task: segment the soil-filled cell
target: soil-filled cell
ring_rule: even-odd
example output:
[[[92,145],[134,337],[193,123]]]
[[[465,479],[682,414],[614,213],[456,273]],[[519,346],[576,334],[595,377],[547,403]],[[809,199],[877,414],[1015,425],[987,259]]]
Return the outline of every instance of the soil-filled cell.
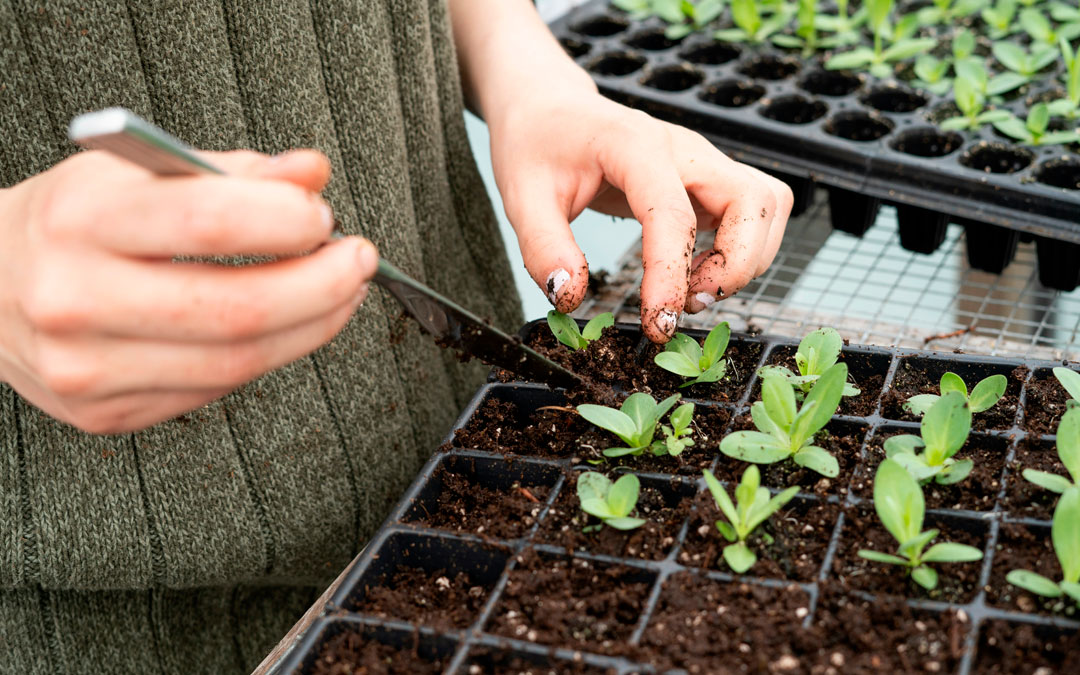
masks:
[[[972,169],[986,173],[1013,173],[1027,168],[1034,160],[1034,155],[1026,149],[1001,143],[982,141],[965,151],[960,158],[960,163]]]
[[[1049,161],[1042,164],[1035,170],[1035,177],[1038,182],[1054,187],[1070,190],[1080,189],[1080,160],[1063,158]]]
[[[741,54],[740,48],[731,44],[712,41],[712,42],[694,44],[685,46],[678,54],[681,58],[691,63],[702,65],[720,65],[737,59]]]
[[[610,52],[601,55],[589,62],[586,68],[594,74],[608,76],[626,76],[639,70],[645,65],[646,60],[643,56],[629,52]]]
[[[763,351],[763,343],[752,339],[732,337],[723,357],[727,360],[726,374],[720,381],[713,383],[700,383],[684,387],[680,386],[693,378],[686,378],[660,368],[655,362],[655,356],[665,350],[663,346],[650,344],[645,347],[642,364],[639,368],[642,374],[642,384],[647,385],[655,396],[666,396],[672,393],[680,393],[685,398],[725,402],[736,402],[741,398],[748,383],[756,370]],[[704,338],[697,338],[703,345]]]
[[[1025,623],[990,620],[983,624],[979,634],[977,654],[972,672],[988,675],[1049,675],[1053,673],[1080,673],[1080,633],[1075,631]]]
[[[382,675],[420,675],[426,673],[439,674],[448,666],[456,647],[456,642],[450,639],[385,628],[371,627],[342,620],[328,624],[313,651],[314,656],[302,666],[302,671],[311,675],[341,675],[347,673],[368,673]]]
[[[737,71],[754,79],[765,80],[781,80],[790,77],[800,70],[800,62],[796,59],[771,55],[763,55],[746,60],[738,66]]]
[[[1027,481],[1022,475],[1023,471],[1028,469],[1056,474],[1068,478],[1069,475],[1059,458],[1053,441],[1040,440],[1028,437],[1020,441],[1017,446],[1015,456],[1009,465],[1009,471],[1006,481],[1006,490],[1002,503],[1002,510],[1011,516],[1038,519],[1048,521],[1052,519],[1054,509],[1059,495]]]
[[[683,91],[692,87],[703,81],[704,75],[694,67],[683,65],[672,65],[650,70],[641,80],[642,85],[650,88],[673,92]]]
[[[1049,526],[1032,526],[1006,522],[1001,525],[986,595],[987,603],[992,606],[1019,612],[1062,616],[1075,619],[1080,615],[1076,602],[1067,596],[1056,598],[1047,598],[1012,585],[1005,579],[1012,570],[1026,570],[1034,572],[1054,581],[1062,581],[1062,570],[1054,550]]]
[[[881,394],[886,374],[892,358],[890,354],[883,350],[861,350],[843,349],[837,362],[846,363],[849,372],[848,381],[861,391],[857,396],[843,397],[837,411],[839,415],[866,417],[873,415],[877,407],[878,398]],[[766,364],[786,367],[795,374],[800,374],[795,358],[797,346],[778,346],[771,351],[766,360]],[[760,401],[760,379],[755,383],[751,398]]]
[[[824,130],[830,134],[848,140],[859,142],[866,142],[879,139],[890,133],[894,126],[892,122],[886,118],[879,115],[858,111],[849,111],[836,114],[825,123]]]
[[[788,124],[799,125],[808,124],[824,116],[828,110],[828,106],[824,102],[808,99],[800,95],[785,95],[777,98],[763,105],[760,112],[764,117]]]
[[[625,19],[619,17],[607,15],[597,15],[582,20],[575,23],[571,26],[572,30],[580,34],[592,37],[605,37],[617,34],[625,30],[629,27],[629,22]]]
[[[594,667],[578,660],[559,659],[530,653],[476,646],[471,649],[465,665],[457,671],[457,675],[616,675],[617,670]]]
[[[848,95],[857,90],[863,83],[863,79],[857,74],[847,71],[817,69],[809,72],[799,79],[798,86],[811,94],[836,97]]]
[[[588,381],[632,390],[641,387],[639,375],[640,368],[636,367],[636,348],[640,333],[620,326],[612,326],[604,329],[600,337],[582,349],[574,349],[558,341],[544,320],[530,324],[523,341],[537,352],[563,366]],[[513,381],[520,378],[504,370],[499,370],[496,377],[501,381]]]
[[[638,32],[626,38],[625,43],[630,47],[647,51],[659,51],[669,49],[679,44],[679,40],[673,40],[667,37],[664,30],[659,29],[649,29]]]
[[[760,100],[765,95],[765,88],[747,80],[727,79],[706,86],[698,96],[704,101],[719,106],[731,108],[744,107]]]
[[[912,129],[902,132],[892,141],[891,148],[906,154],[929,158],[944,157],[956,151],[963,144],[963,137],[955,132],[945,132],[932,127],[925,127]]]
[[[487,631],[495,634],[553,646],[591,650],[610,655],[630,637],[644,610],[647,598],[655,579],[655,574],[636,567],[607,564],[580,558],[551,557],[528,550],[518,556],[518,566],[511,572],[500,601],[494,609]]]
[[[900,84],[893,83],[891,84],[877,85],[870,89],[860,97],[860,101],[870,107],[883,112],[898,113],[907,113],[915,111],[927,104],[929,100],[925,94]]]
[[[1021,425],[1029,432],[1042,435],[1055,434],[1062,415],[1065,413],[1069,396],[1054,375],[1051,368],[1042,368],[1035,370],[1025,389],[1025,403],[1023,408]],[[1070,366],[1075,370],[1076,366]]]

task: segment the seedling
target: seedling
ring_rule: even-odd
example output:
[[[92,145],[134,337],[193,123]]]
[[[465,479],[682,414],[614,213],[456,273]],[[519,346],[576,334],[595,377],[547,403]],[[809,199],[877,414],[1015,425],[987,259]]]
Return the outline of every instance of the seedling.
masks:
[[[938,584],[938,573],[926,563],[970,562],[980,560],[983,554],[976,548],[962,544],[944,542],[935,544],[926,550],[922,550],[940,534],[938,529],[922,530],[925,513],[925,503],[921,487],[902,465],[887,459],[878,466],[874,482],[874,502],[875,510],[881,523],[897,541],[898,546],[896,555],[863,549],[857,554],[867,560],[906,567],[913,580],[927,590],[933,590]]]
[[[837,0],[835,14],[818,14],[815,18],[815,22],[818,29],[827,32],[833,33],[832,37],[828,38],[831,42],[830,46],[840,46],[858,43],[860,39],[859,28],[867,19],[867,11],[865,7],[861,7],[852,15],[848,14],[848,0]]]
[[[951,391],[956,391],[962,394],[967,401],[973,414],[977,414],[990,409],[997,403],[1004,394],[1008,384],[1007,378],[1003,375],[998,374],[987,377],[976,384],[969,396],[966,384],[960,376],[952,372],[946,372],[940,379],[939,390],[942,395]],[[937,394],[920,394],[910,398],[903,404],[903,408],[916,416],[921,417],[941,398]]]
[[[618,457],[626,455],[640,455],[652,445],[657,425],[662,417],[670,410],[681,397],[677,394],[669,397],[658,403],[648,394],[640,392],[631,395],[623,402],[620,409],[616,409],[596,404],[582,404],[577,406],[578,413],[590,423],[609,431],[626,443],[626,447],[617,447],[604,450],[603,454],[608,457]]]
[[[1038,103],[1030,109],[1026,121],[1022,121],[1018,118],[1010,114],[1006,119],[993,122],[994,126],[998,131],[1015,139],[1026,145],[1041,146],[1073,143],[1080,142],[1080,132],[1075,129],[1064,131],[1048,131],[1050,113],[1047,103]]]
[[[1041,70],[1055,61],[1058,56],[1058,51],[1054,46],[1040,43],[1035,44],[1030,52],[1026,51],[1020,46],[1011,42],[1000,41],[993,44],[992,51],[994,57],[1007,69],[1025,78],[1025,82],[1037,78]]]
[[[796,27],[793,35],[782,33],[773,36],[772,40],[774,44],[786,48],[801,48],[803,57],[809,57],[820,49],[828,49],[846,45],[851,43],[848,37],[839,33],[824,38],[819,35],[819,17],[817,13],[817,0],[799,0],[796,16]]]
[[[956,75],[956,83],[963,81],[968,83],[982,99],[1003,94],[1027,83],[1028,79],[1018,73],[1010,72],[1005,72],[990,77],[985,67],[979,58],[970,57],[954,61],[953,67]],[[957,99],[962,95],[957,94]]]
[[[653,454],[658,456],[666,454],[673,456],[678,456],[686,449],[694,445],[695,441],[689,437],[692,432],[691,426],[694,409],[694,403],[683,403],[672,412],[669,418],[670,425],[662,425],[661,430],[664,435],[664,439],[655,441],[651,447]]]
[[[912,38],[917,27],[917,15],[909,15],[901,20],[894,29],[889,26],[888,19],[895,0],[867,0],[868,18],[874,38],[874,48],[862,46],[833,56],[826,63],[827,69],[848,69],[869,67],[870,73],[880,78],[887,78],[893,73],[890,64],[908,59],[932,49],[937,44],[934,38]],[[886,34],[891,34],[891,43],[888,48],[883,47]]]
[[[1080,405],[1080,374],[1068,368],[1062,367],[1055,367],[1053,371],[1054,376],[1066,391],[1070,398],[1067,402],[1067,406],[1071,407]]]
[[[1052,473],[1030,469],[1025,469],[1022,473],[1023,477],[1030,482],[1043,488],[1060,494],[1080,485],[1080,407],[1071,407],[1063,416],[1057,429],[1056,445],[1058,456],[1069,474],[1071,479]]]
[[[917,12],[918,21],[923,26],[950,23],[957,19],[966,17],[979,11],[988,4],[987,0],[933,0],[933,5],[922,9]]]
[[[742,574],[755,564],[757,556],[746,544],[747,539],[757,527],[790,501],[798,491],[798,487],[790,487],[771,498],[768,490],[760,485],[760,474],[756,465],[750,465],[744,472],[741,480],[735,491],[737,505],[732,503],[724,488],[709,470],[704,470],[704,478],[717,506],[728,522],[719,519],[715,524],[722,535],[730,544],[723,549],[723,558],[734,572]]]
[[[988,37],[994,40],[1004,39],[1016,31],[1017,27],[1013,20],[1017,11],[1017,0],[997,0],[996,4],[982,10],[981,17],[988,28]]]
[[[731,15],[736,27],[717,31],[714,36],[717,40],[728,42],[758,44],[762,43],[786,26],[791,18],[792,12],[788,5],[782,4],[774,14],[767,18],[763,18],[755,0],[732,0],[731,9]]]
[[[884,444],[886,456],[907,469],[916,480],[925,485],[932,479],[943,485],[954,484],[966,478],[973,468],[973,461],[969,459],[957,461],[952,458],[965,443],[970,432],[972,415],[970,406],[964,394],[958,391],[947,391],[928,410],[921,422],[921,436],[907,434],[890,437]],[[916,454],[920,448],[925,450],[920,454]]]
[[[799,371],[797,375],[784,366],[765,366],[759,369],[759,376],[763,377],[768,374],[780,375],[797,388],[796,396],[799,398],[808,393],[824,372],[837,363],[843,344],[842,339],[837,331],[829,326],[812,332],[805,336],[801,342],[795,356],[796,364]],[[856,396],[860,394],[860,390],[854,386],[845,382],[843,388],[842,396]]]
[[[1075,52],[1068,41],[1061,39],[1059,46],[1066,69],[1065,75],[1066,91],[1066,97],[1052,101],[1048,105],[1048,110],[1051,116],[1061,116],[1072,120],[1080,116],[1080,53]]]
[[[730,339],[730,328],[728,322],[722,322],[711,330],[705,339],[703,348],[692,338],[684,334],[678,333],[665,345],[665,350],[655,356],[654,361],[660,367],[675,374],[693,379],[680,385],[681,389],[695,384],[717,382],[725,376],[728,362],[723,358]]]
[[[608,477],[596,472],[586,472],[579,476],[577,482],[577,493],[582,511],[602,520],[602,525],[585,526],[584,532],[598,531],[604,525],[620,530],[632,530],[641,526],[647,521],[629,516],[637,504],[640,488],[639,478],[632,474],[625,474],[613,483]]]
[[[721,441],[720,450],[730,457],[757,464],[771,464],[790,458],[797,464],[831,478],[840,474],[837,459],[822,448],[812,444],[814,435],[826,426],[839,404],[847,374],[847,365],[839,362],[826,370],[807,394],[801,408],[797,407],[794,388],[782,375],[765,374],[762,386],[762,400],[751,405],[751,416],[757,431],[739,431],[728,435]]]
[[[948,60],[940,59],[928,54],[922,54],[917,57],[914,66],[914,72],[916,76],[915,85],[939,95],[943,95],[953,87],[953,78],[947,78],[951,65]]]
[[[1028,33],[1036,43],[1054,47],[1062,40],[1068,41],[1080,36],[1080,16],[1072,17],[1072,22],[1062,22],[1055,31],[1053,25],[1039,9],[1030,7],[1022,10],[1019,15],[1019,21],[1024,31]]]
[[[1063,494],[1055,510],[1051,530],[1052,543],[1063,572],[1063,580],[1057,583],[1039,574],[1026,570],[1013,570],[1005,577],[1009,583],[1038,595],[1051,598],[1058,598],[1065,595],[1080,605],[1080,490],[1070,489]]]
[[[663,19],[670,24],[665,30],[665,36],[672,40],[679,40],[693,32],[702,30],[722,13],[724,7],[723,0],[699,0],[695,3],[688,0],[652,0],[653,11]]]
[[[626,12],[631,20],[637,21],[645,19],[656,13],[653,7],[654,4],[659,4],[652,0],[612,0],[612,4],[616,7]]]
[[[583,329],[579,330],[577,322],[573,318],[552,309],[547,315],[547,322],[552,332],[558,341],[575,350],[586,348],[592,342],[600,338],[602,333],[603,329],[613,325],[614,321],[613,315],[609,312],[597,315],[587,323]]]

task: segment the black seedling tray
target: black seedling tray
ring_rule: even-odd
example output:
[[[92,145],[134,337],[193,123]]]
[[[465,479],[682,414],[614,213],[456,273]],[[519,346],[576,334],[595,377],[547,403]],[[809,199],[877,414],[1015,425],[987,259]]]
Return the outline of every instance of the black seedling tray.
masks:
[[[1070,291],[1080,284],[1080,159],[1072,147],[1023,148],[987,125],[976,132],[943,131],[934,123],[950,115],[951,98],[912,88],[902,78],[913,79],[910,67],[899,69],[900,80],[886,81],[853,72],[825,70],[822,53],[806,59],[796,50],[715,42],[709,30],[677,42],[666,39],[660,18],[633,21],[605,0],[593,0],[555,21],[551,27],[569,53],[588,70],[605,96],[700,132],[732,157],[756,166],[787,181],[795,193],[795,215],[810,204],[815,182],[827,186],[833,227],[860,237],[872,225],[882,202],[897,206],[902,246],[915,252],[932,253],[943,241],[949,221],[966,227],[969,263],[976,268],[998,274],[1012,259],[1021,235],[1036,241],[1041,282],[1049,287]],[[1013,99],[998,105],[1025,118],[1027,107],[1061,89],[1056,69]],[[979,48],[989,51],[989,42],[983,37]],[[941,35],[946,49],[952,34]]]
[[[659,621],[678,622],[678,610],[666,603],[678,584],[736,594],[738,602],[764,598],[764,607],[791,607],[796,618],[783,624],[790,630],[820,629],[830,642],[821,653],[817,644],[732,645],[703,672],[756,671],[748,655],[764,650],[772,661],[789,649],[797,656],[828,658],[835,672],[864,672],[854,660],[905,649],[901,644],[860,645],[857,628],[844,622],[859,605],[873,626],[890,626],[909,637],[932,626],[950,626],[942,638],[955,654],[911,654],[911,664],[899,670],[935,670],[925,662],[935,660],[937,672],[977,673],[994,666],[1008,670],[1011,656],[998,653],[1003,637],[1018,635],[1053,668],[1062,668],[1068,653],[1080,649],[1080,620],[1037,607],[1023,612],[1005,595],[1018,592],[998,580],[1009,570],[998,570],[994,561],[1017,528],[1026,528],[1042,541],[1048,540],[1049,521],[1031,517],[1027,504],[1009,500],[1021,467],[1013,463],[1019,452],[1053,452],[1053,436],[1030,432],[1025,405],[1031,400],[1035,415],[1065,402],[1044,385],[1055,363],[848,345],[841,355],[857,381],[883,374],[881,392],[873,388],[866,415],[836,416],[827,428],[857,440],[846,472],[832,484],[810,483],[788,507],[798,514],[819,513],[821,527],[827,547],[798,580],[762,577],[762,559],[747,576],[736,577],[725,567],[700,568],[701,541],[720,540],[712,525],[714,514],[701,512],[705,490],[699,468],[689,474],[637,471],[644,488],[658,489],[670,504],[688,504],[657,551],[623,556],[590,551],[599,534],[582,535],[573,551],[551,543],[550,522],[558,517],[562,497],[576,510],[573,485],[577,472],[596,468],[583,461],[585,454],[555,459],[517,455],[502,448],[461,447],[457,440],[492,400],[512,404],[523,427],[540,407],[566,404],[563,393],[527,382],[490,382],[481,388],[458,420],[445,445],[439,448],[354,564],[316,622],[303,635],[280,669],[281,673],[310,672],[328,641],[348,639],[393,661],[395,650],[413,660],[403,672],[425,672],[418,660],[437,673],[523,672],[529,668],[561,673],[653,673],[658,662],[679,665],[682,647],[658,643],[651,633]],[[896,431],[917,432],[917,425],[890,411],[892,386],[905,387],[924,374],[933,381],[949,369],[970,382],[997,372],[1011,377],[1003,415],[973,432],[973,442],[992,453],[993,474],[985,481],[987,500],[969,509],[933,508],[935,486],[927,486],[927,525],[970,537],[984,550],[984,561],[973,564],[968,593],[962,605],[920,596],[913,584],[889,586],[893,594],[861,590],[850,572],[843,582],[837,578],[852,542],[845,538],[845,526],[873,508],[862,496],[877,462],[875,439]],[[630,606],[620,638],[592,647],[548,641],[504,607],[513,586],[534,579],[530,564],[585,567],[599,575],[614,574],[631,589],[617,600]],[[476,609],[466,625],[447,628],[357,612],[358,605],[398,572],[423,569],[429,587],[436,572],[449,579],[465,571]],[[449,475],[458,483],[458,494],[527,488],[535,501],[524,511],[506,511],[515,529],[495,537],[486,532],[450,530],[422,524],[438,513],[439,496]],[[735,428],[760,389],[755,374],[730,403],[695,400],[697,422],[723,413],[725,434]],[[731,344],[754,343],[763,346],[756,367],[769,363],[773,355],[790,355],[798,341],[736,334]],[[719,477],[734,461],[718,453],[718,435],[694,448]],[[635,336],[638,364],[646,358],[648,341],[631,326],[619,326],[620,333]],[[956,566],[937,565],[944,587],[959,575]],[[526,339],[544,326],[535,321],[520,332]],[[726,608],[711,607],[701,615],[707,621]],[[621,467],[630,468],[645,458],[629,458]],[[791,663],[776,663],[772,672],[783,672]],[[706,333],[689,330],[685,332],[701,341]],[[750,611],[741,612],[739,621],[754,619]],[[810,672],[806,662],[791,672]]]

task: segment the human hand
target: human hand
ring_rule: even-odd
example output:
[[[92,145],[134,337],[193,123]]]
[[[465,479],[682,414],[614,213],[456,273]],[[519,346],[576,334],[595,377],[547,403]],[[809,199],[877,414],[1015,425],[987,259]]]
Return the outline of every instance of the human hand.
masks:
[[[605,99],[587,86],[572,90],[540,91],[519,97],[488,114],[495,176],[507,214],[517,234],[527,270],[560,312],[570,312],[581,303],[588,285],[588,267],[568,225],[587,207],[615,216],[636,218],[642,225],[644,275],[641,286],[641,324],[652,342],[665,343],[674,333],[680,311],[698,312],[713,302],[731,296],[768,268],[777,253],[792,205],[792,192],[784,183],[753,168],[731,160],[700,135]],[[696,231],[717,230],[712,250],[693,256]]]
[[[85,152],[0,193],[0,369],[0,379],[50,415],[92,433],[118,433],[144,428],[215,400],[248,381],[311,352],[338,333],[365,296],[378,261],[374,245],[353,236],[321,247],[333,229],[331,208],[317,195],[329,179],[328,159],[314,151],[296,151],[273,157],[241,151],[206,155],[230,176],[160,177],[101,152]],[[319,248],[308,255],[243,267],[172,262],[173,256],[293,255]]]

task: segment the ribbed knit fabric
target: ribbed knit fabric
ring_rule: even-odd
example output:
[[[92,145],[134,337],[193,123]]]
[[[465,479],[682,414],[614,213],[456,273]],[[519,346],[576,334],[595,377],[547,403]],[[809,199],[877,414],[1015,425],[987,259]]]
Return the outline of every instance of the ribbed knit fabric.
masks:
[[[93,437],[56,422],[0,384],[0,673],[230,673],[252,668],[370,536],[480,381],[480,366],[463,367],[405,321],[390,298],[375,291],[341,335],[318,353],[262,378],[216,404],[134,435]],[[50,167],[74,151],[64,138],[67,123],[76,113],[116,105],[127,106],[195,146],[207,149],[252,148],[268,152],[314,146],[330,156],[335,172],[325,193],[345,231],[367,235],[398,266],[510,329],[519,322],[519,306],[497,229],[465,137],[460,87],[446,9],[439,0],[0,0],[0,185],[9,186]]]

